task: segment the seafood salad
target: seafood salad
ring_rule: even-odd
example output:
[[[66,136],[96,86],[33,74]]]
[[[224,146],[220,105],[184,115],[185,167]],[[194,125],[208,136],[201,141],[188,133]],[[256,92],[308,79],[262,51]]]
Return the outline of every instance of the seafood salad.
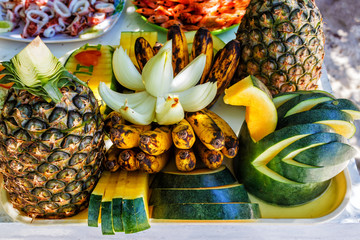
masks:
[[[154,0],[133,0],[133,4],[139,9],[135,11],[146,17],[149,22],[156,24],[164,28],[168,28],[175,24],[179,24],[184,31],[193,31],[198,29],[201,27],[205,27],[212,31],[229,27],[236,24],[239,24],[246,11],[246,9],[249,4],[250,0],[162,0],[158,1]]]
[[[105,20],[109,16],[113,14],[116,10],[113,0],[0,0],[0,20],[5,20],[12,23],[12,30],[19,27],[24,26],[21,35],[23,38],[34,37],[40,35],[49,39],[59,33],[64,33],[72,36],[76,36],[83,30],[98,24]]]

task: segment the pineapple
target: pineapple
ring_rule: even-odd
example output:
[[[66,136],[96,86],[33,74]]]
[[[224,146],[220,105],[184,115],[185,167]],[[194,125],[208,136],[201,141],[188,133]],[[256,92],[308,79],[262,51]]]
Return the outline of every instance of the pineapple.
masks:
[[[2,83],[14,82],[14,86],[10,90],[7,96],[2,110],[0,124],[0,169],[3,175],[5,188],[9,194],[11,202],[15,208],[33,218],[61,218],[71,216],[87,207],[89,197],[101,173],[100,166],[105,153],[103,126],[98,103],[89,87],[68,72],[64,68],[40,39],[37,38],[9,62],[4,63],[6,76],[0,80]]]
[[[315,0],[252,0],[240,25],[237,32],[236,37],[241,43],[242,47],[242,55],[235,80],[243,79],[249,75],[254,75],[265,83],[273,95],[282,92],[301,90],[311,90],[317,88],[317,82],[320,78],[322,65],[324,56],[324,47],[325,41],[323,29],[322,17],[314,1]]]

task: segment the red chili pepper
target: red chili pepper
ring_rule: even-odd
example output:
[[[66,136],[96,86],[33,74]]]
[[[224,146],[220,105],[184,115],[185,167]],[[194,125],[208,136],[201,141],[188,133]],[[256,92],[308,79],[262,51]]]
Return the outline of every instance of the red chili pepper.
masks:
[[[90,65],[96,66],[98,63],[99,57],[101,56],[101,52],[97,50],[85,50],[87,51],[83,51],[75,55],[75,59],[80,63],[83,65],[88,66],[92,66]]]

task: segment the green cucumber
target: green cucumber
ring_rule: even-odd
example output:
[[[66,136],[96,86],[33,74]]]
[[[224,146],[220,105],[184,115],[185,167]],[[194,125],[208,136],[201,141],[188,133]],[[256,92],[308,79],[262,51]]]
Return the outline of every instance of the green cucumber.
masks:
[[[247,192],[242,184],[236,184],[220,186],[216,187],[204,188],[156,188],[152,190],[151,196],[149,201],[149,205],[165,205],[169,204],[190,203],[212,203],[235,202],[250,202]]]
[[[185,204],[180,204],[158,205],[153,207],[153,212],[152,217],[155,219],[162,219],[185,220],[234,220],[253,219],[257,219],[261,217],[259,208],[258,204],[254,203],[189,203]]]
[[[176,170],[164,171],[157,173],[151,185],[151,188],[190,188],[209,187],[213,187],[231,184],[235,183],[236,180],[230,171],[226,166],[222,165],[217,169],[213,170],[209,169],[197,169],[191,172],[181,172]]]

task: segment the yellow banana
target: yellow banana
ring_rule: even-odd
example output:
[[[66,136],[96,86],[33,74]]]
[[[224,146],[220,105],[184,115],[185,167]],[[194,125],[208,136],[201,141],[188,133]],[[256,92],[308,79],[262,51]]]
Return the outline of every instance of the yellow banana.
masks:
[[[154,129],[155,130],[150,130],[142,132],[140,136],[140,141],[139,148],[146,153],[152,155],[159,155],[163,153],[167,150],[172,146],[172,141],[171,130],[169,126],[161,126]]]
[[[206,28],[202,27],[197,30],[197,31],[194,37],[191,54],[191,60],[203,53],[206,55],[206,62],[203,73],[199,82],[200,84],[204,83],[207,77],[212,65],[213,57],[213,42],[212,37],[210,31]]]
[[[224,48],[219,51],[215,57],[214,62],[208,76],[207,81],[213,82],[217,81],[217,93],[212,103],[208,105],[208,107],[212,106],[216,101],[220,95],[224,92],[225,88],[227,88],[231,81],[235,73],[238,66],[241,52],[240,43],[236,40],[232,40],[226,44]]]
[[[172,25],[169,29],[167,35],[167,40],[172,40],[172,63],[174,72],[174,76],[176,76],[184,67],[188,65],[189,61],[189,55],[187,43],[185,35],[179,25]]]
[[[218,115],[212,111],[208,109],[205,109],[201,111],[203,111],[210,117],[211,117],[213,121],[217,124],[224,134],[225,138],[225,145],[223,149],[221,150],[224,155],[229,158],[234,158],[236,155],[238,151],[239,143],[238,139],[235,133],[228,123]]]
[[[186,119],[182,119],[179,123],[175,125],[172,131],[172,139],[175,146],[180,149],[190,149],[193,145],[195,142],[196,137],[193,129],[189,123]]]
[[[129,171],[134,171],[140,169],[139,161],[137,160],[136,155],[138,151],[139,150],[133,149],[125,149],[124,151],[123,149],[118,158],[118,161],[121,168],[126,170]]]
[[[121,124],[125,122],[125,121],[122,117],[120,113],[115,111],[112,111],[112,112],[108,114],[104,120],[104,129],[106,133],[110,133],[110,129],[114,126],[118,124]]]
[[[196,167],[196,158],[193,149],[181,149],[175,148],[175,161],[177,169],[180,171],[186,172],[191,171]]]
[[[159,172],[164,168],[167,163],[169,159],[171,150],[168,150],[159,155],[151,155],[144,152],[139,152],[136,157],[140,165],[140,168],[149,173],[155,173]]]
[[[221,151],[213,150],[208,149],[202,142],[198,141],[196,141],[195,146],[197,153],[202,162],[210,169],[216,169],[220,167],[223,161],[223,155]]]
[[[141,72],[143,68],[147,61],[154,56],[154,50],[146,39],[142,37],[140,37],[136,39],[135,44],[134,51],[135,49],[135,56],[140,70]]]
[[[120,154],[121,150],[114,145],[112,145],[107,151],[105,155],[105,158],[102,163],[105,169],[111,172],[115,172],[116,171],[120,168],[120,166],[118,162],[118,158]]]
[[[196,112],[187,112],[186,115],[186,119],[190,124],[194,130],[195,133],[198,139],[208,148],[212,150],[220,150],[224,147],[225,143],[225,139],[224,134],[214,121],[206,114],[203,112],[200,111]]]
[[[139,146],[140,136],[141,132],[152,129],[150,125],[133,125],[119,124],[117,125],[116,125],[110,129],[110,138],[113,143],[114,144],[119,148],[124,149],[128,149]]]

